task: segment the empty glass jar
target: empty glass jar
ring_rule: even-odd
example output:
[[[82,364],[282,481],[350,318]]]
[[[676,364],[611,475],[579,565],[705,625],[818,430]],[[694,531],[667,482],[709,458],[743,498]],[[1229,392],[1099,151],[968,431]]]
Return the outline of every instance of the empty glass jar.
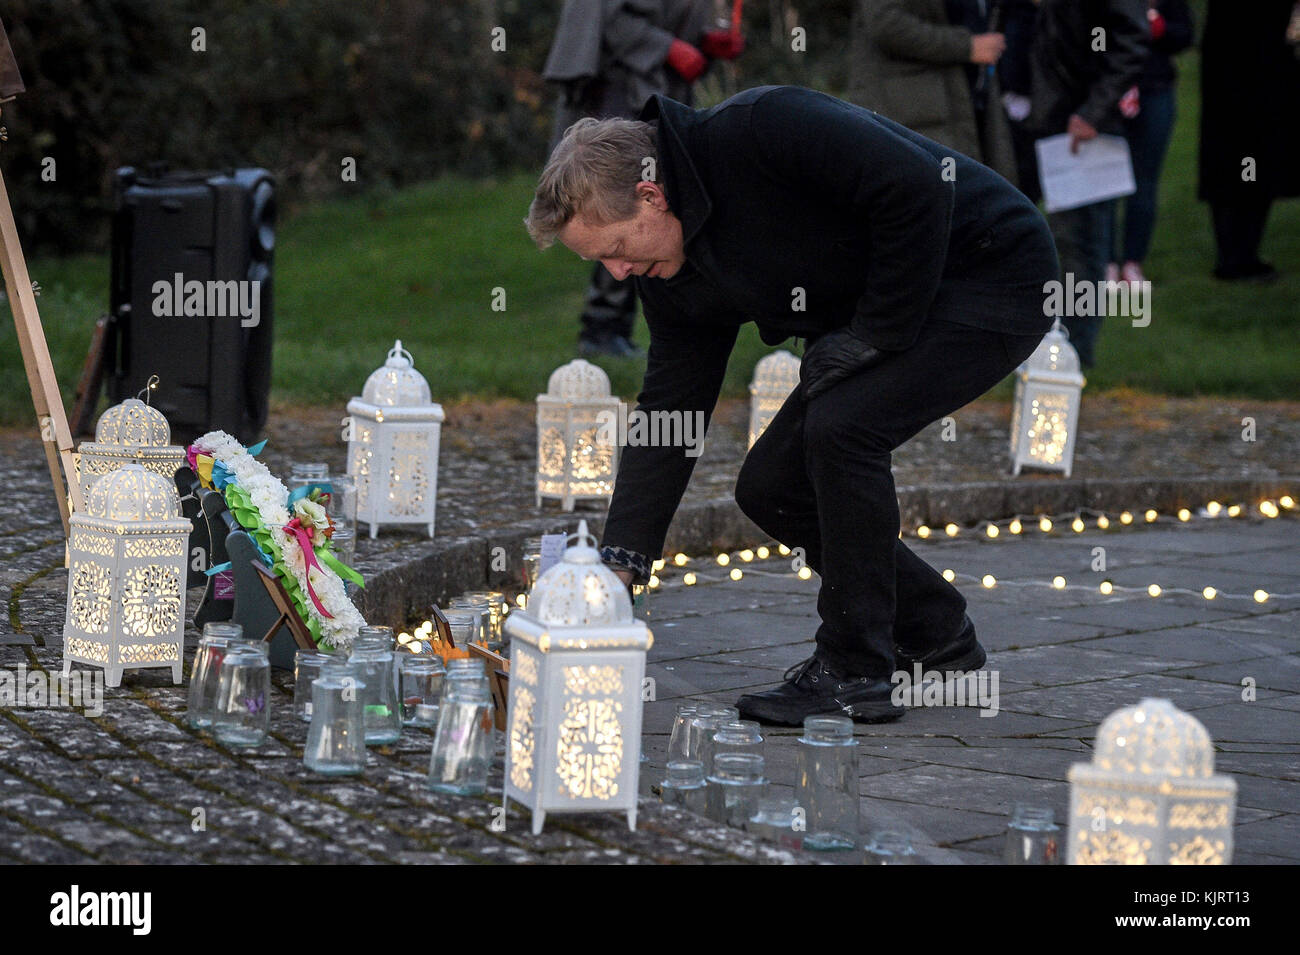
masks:
[[[293,705],[295,715],[304,722],[310,722],[312,717],[313,703],[312,681],[318,676],[322,665],[330,656],[315,650],[298,649],[295,654],[294,677],[294,698]]]
[[[921,862],[912,845],[910,840],[905,834],[889,831],[875,833],[864,849],[864,863],[875,865],[915,865]]]
[[[428,785],[432,790],[465,795],[480,794],[485,791],[493,744],[493,705],[486,677],[480,665],[478,673],[467,667],[451,667],[445,678],[438,723],[430,765]]]
[[[350,662],[356,666],[358,679],[366,686],[362,694],[365,737],[367,745],[381,745],[397,741],[401,736],[402,718],[394,676],[395,658],[391,646],[391,629],[385,634],[370,632],[379,628],[362,628],[350,656]]]
[[[700,760],[705,767],[706,775],[711,772],[713,739],[715,733],[722,724],[738,720],[738,710],[734,707],[706,704],[700,704],[697,708],[696,715],[691,721],[687,745],[687,758]]]
[[[712,772],[707,776],[707,796],[708,816],[715,821],[742,829],[757,812],[759,800],[766,794],[767,781],[764,777],[764,757],[751,753],[728,753],[719,756],[714,760]]]
[[[242,625],[225,622],[213,622],[205,625],[194,658],[187,698],[187,721],[192,728],[209,728],[213,721],[221,663],[227,650],[233,642],[243,642]]]
[[[427,728],[436,728],[438,711],[446,669],[440,657],[428,654],[420,655],[401,654],[400,659],[401,684],[400,691],[403,723],[408,726]]]
[[[819,850],[842,850],[855,848],[859,837],[859,785],[853,723],[849,717],[811,716],[805,719],[803,735],[798,739],[796,799],[806,813],[805,848]]]
[[[237,641],[226,648],[220,667],[212,729],[218,741],[229,746],[258,746],[265,740],[269,726],[270,685],[270,668],[267,644]]]
[[[477,614],[477,621],[474,632],[470,642],[478,643],[489,647],[492,639],[492,611],[490,603],[486,598],[463,595],[452,599],[449,603],[449,610],[456,610],[469,612]],[[456,641],[458,646],[464,646],[459,639],[453,629],[453,637]]]
[[[695,760],[674,760],[667,763],[667,775],[661,784],[662,801],[666,804],[679,806],[704,816],[708,811],[707,784],[702,763]]]
[[[465,599],[479,604],[486,603],[489,614],[487,625],[487,647],[498,652],[502,642],[502,627],[507,611],[504,593],[493,591],[472,591],[463,595]]]
[[[669,740],[667,757],[668,761],[679,760],[685,760],[689,758],[689,736],[690,724],[697,714],[699,704],[691,702],[678,704]]]
[[[481,642],[481,633],[483,622],[483,613],[481,609],[452,607],[444,611],[455,647],[464,648],[471,642]]]
[[[331,657],[325,661],[312,685],[312,717],[304,752],[304,763],[311,771],[327,775],[354,775],[363,772],[366,760],[363,701],[364,685],[358,678],[356,667],[341,657]]]
[[[713,734],[712,754],[714,758],[725,752],[749,752],[764,755],[764,740],[757,721],[736,721],[723,722]]]
[[[803,814],[791,796],[766,796],[759,800],[757,811],[747,823],[746,829],[757,837],[773,843],[783,848],[797,850],[802,847],[804,832]]]
[[[1050,808],[1016,805],[1006,834],[1003,861],[1009,865],[1051,865],[1063,863],[1059,827],[1054,823],[1054,812]]]

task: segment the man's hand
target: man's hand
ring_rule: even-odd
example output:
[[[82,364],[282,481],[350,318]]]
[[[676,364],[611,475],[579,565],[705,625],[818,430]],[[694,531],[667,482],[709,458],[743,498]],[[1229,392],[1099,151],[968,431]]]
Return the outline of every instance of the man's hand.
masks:
[[[1072,154],[1077,154],[1081,142],[1093,139],[1098,136],[1098,130],[1077,114],[1072,114],[1068,120],[1067,131],[1070,138],[1070,150]]]
[[[804,400],[811,400],[845,378],[877,364],[887,355],[858,337],[848,326],[824,334],[809,345],[805,351],[801,364],[800,377]]]
[[[631,585],[634,576],[632,572],[628,570],[614,570],[615,575],[626,585]]]
[[[1006,46],[1005,36],[1000,33],[985,33],[972,36],[971,44],[970,63],[992,65],[997,63]]]
[[[705,55],[713,59],[730,60],[736,59],[745,50],[745,43],[743,37],[739,32],[728,29],[716,29],[705,32],[702,39],[700,48]]]
[[[685,81],[693,83],[703,74],[708,65],[708,60],[701,51],[691,44],[679,39],[674,39],[671,44],[666,61],[667,65],[677,72]]]

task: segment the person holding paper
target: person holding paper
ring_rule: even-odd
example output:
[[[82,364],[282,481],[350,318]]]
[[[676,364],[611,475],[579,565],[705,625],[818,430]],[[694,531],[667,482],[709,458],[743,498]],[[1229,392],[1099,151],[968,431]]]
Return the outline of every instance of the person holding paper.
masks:
[[[1147,0],[1041,0],[1032,55],[1032,106],[1028,124],[1039,138],[1068,133],[1072,150],[1103,132],[1120,133],[1120,100],[1137,80],[1147,56]],[[1048,214],[1048,219],[1060,258],[1065,284],[1103,283],[1111,252],[1114,199]],[[1103,319],[1100,315],[1064,315],[1063,321],[1085,369],[1094,365],[1096,342]]]
[[[890,453],[930,423],[981,396],[1031,354],[1053,321],[1044,311],[1044,285],[1058,276],[1057,258],[1045,220],[1024,194],[988,168],[877,114],[810,89],[776,86],[751,89],[702,112],[656,95],[635,120],[583,120],[568,131],[543,170],[525,225],[541,249],[557,240],[585,259],[602,261],[616,278],[634,276],[652,339],[637,412],[711,416],[740,327],[752,320],[767,345],[805,338],[801,381],[746,457],[735,491],[740,508],[768,534],[799,552],[821,579],[815,655],[791,667],[783,685],[739,699],[741,715],[771,723],[799,726],[807,715],[838,712],[862,721],[896,720],[891,674],[919,663],[927,670],[974,670],[986,661],[961,593],[902,543]],[[646,583],[697,459],[678,446],[624,447],[602,542],[602,557],[626,581]]]

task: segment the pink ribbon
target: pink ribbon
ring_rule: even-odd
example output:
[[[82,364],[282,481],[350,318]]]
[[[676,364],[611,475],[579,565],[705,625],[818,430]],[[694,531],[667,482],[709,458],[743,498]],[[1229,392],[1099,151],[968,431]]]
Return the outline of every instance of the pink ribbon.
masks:
[[[310,572],[313,568],[322,569],[317,559],[311,541],[311,534],[309,530],[303,527],[299,518],[295,517],[282,529],[291,534],[299,541],[304,558],[306,569],[305,578],[309,595],[318,612],[326,618],[333,619],[332,615],[325,609],[314,590],[310,578]]]

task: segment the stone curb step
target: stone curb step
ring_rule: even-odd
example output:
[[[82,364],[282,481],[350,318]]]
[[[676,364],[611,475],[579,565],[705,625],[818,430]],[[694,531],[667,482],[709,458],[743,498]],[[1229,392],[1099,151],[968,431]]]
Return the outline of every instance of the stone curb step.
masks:
[[[951,523],[966,525],[1018,515],[1065,514],[1081,509],[1115,513],[1128,508],[1136,513],[1151,507],[1167,515],[1182,507],[1197,509],[1212,499],[1225,503],[1251,503],[1289,493],[1300,498],[1300,477],[1249,479],[1190,477],[1068,480],[1035,479],[980,482],[935,486],[904,486],[897,489],[903,528]],[[578,511],[523,521],[485,536],[470,536],[425,542],[418,546],[399,548],[385,560],[360,565],[368,583],[357,603],[368,621],[402,627],[415,615],[464,591],[514,585],[526,539],[545,533],[572,529],[584,518],[593,534],[600,535],[604,521],[604,511]],[[665,552],[698,555],[755,546],[769,540],[729,497],[685,505],[679,510],[668,533]],[[501,552],[494,549],[503,548],[507,570],[499,570]]]

